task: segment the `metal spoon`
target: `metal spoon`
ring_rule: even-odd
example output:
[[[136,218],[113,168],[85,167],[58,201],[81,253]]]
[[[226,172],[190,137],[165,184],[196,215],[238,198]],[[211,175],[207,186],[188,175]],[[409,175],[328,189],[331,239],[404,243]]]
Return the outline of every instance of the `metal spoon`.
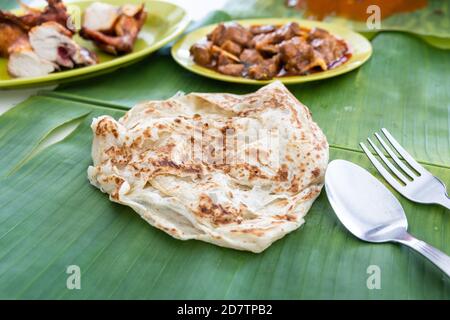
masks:
[[[396,242],[406,245],[415,250],[427,258],[450,277],[450,257],[437,249],[420,240],[416,239],[407,232],[408,223],[401,204],[385,186],[364,169],[350,162],[343,160],[333,160],[328,166],[325,177],[325,188],[330,203],[339,219],[348,230],[361,240],[378,243],[385,242]]]

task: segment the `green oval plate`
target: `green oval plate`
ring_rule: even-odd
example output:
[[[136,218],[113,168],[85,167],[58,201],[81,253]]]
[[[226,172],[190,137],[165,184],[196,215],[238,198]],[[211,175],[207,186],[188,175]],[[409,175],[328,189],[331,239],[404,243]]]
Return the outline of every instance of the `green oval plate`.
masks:
[[[347,62],[333,69],[308,75],[279,77],[269,80],[257,80],[240,77],[228,76],[207,68],[201,66],[194,63],[189,53],[189,48],[196,42],[205,36],[215,28],[217,24],[207,26],[193,31],[182,38],[173,46],[171,52],[174,59],[183,67],[197,74],[214,79],[231,82],[250,84],[264,84],[269,83],[275,80],[279,80],[286,84],[299,83],[318,80],[333,77],[348,72],[357,68],[369,59],[372,53],[372,47],[370,42],[363,36],[344,27],[333,24],[314,21],[288,18],[272,18],[268,19],[235,20],[243,26],[248,26],[258,24],[268,24],[277,25],[295,21],[304,27],[308,28],[319,27],[324,29],[335,35],[345,39],[350,46],[352,51],[352,56]]]
[[[128,0],[125,2],[137,4],[145,3],[148,14],[147,20],[141,31],[134,47],[133,52],[119,57],[109,55],[100,51],[90,42],[75,36],[76,42],[96,52],[99,58],[99,62],[97,65],[53,73],[42,77],[24,78],[11,78],[7,71],[7,59],[0,57],[0,88],[10,88],[43,85],[79,80],[110,72],[138,61],[165,45],[182,33],[189,23],[189,18],[185,10],[180,7],[170,3],[157,1],[145,0]],[[70,13],[75,11],[83,12],[85,8],[94,1],[80,1],[67,3]],[[102,2],[118,5],[123,4],[122,0],[102,0]]]

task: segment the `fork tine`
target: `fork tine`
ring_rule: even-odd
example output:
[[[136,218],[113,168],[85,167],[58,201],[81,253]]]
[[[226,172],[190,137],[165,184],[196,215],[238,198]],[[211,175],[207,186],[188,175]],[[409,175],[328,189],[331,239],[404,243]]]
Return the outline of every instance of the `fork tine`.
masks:
[[[365,145],[365,144],[361,142],[360,146],[368,157],[369,159],[381,175],[386,179],[388,183],[398,191],[401,192],[402,187],[398,181],[394,178],[391,175],[383,166],[372,154]]]
[[[385,164],[392,172],[395,176],[405,184],[406,184],[409,182],[407,178],[389,161],[379,149],[371,140],[369,137],[367,140],[378,155]]]
[[[415,161],[413,157],[403,148],[389,132],[387,129],[383,128],[381,130],[391,144],[394,148],[404,159],[408,164],[418,172],[421,173],[425,173],[427,172],[425,168]]]
[[[381,137],[378,133],[375,133],[376,138],[377,138],[380,143],[390,156],[397,165],[409,176],[414,179],[417,175],[412,172],[397,156],[388,145]]]

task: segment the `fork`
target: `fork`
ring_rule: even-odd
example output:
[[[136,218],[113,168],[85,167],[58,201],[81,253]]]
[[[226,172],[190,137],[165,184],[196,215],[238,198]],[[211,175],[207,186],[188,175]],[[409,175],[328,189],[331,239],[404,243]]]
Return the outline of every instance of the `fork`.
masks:
[[[381,130],[395,151],[396,151],[409,166],[405,165],[388,144],[383,139],[378,133],[374,134],[381,145],[396,165],[389,161],[384,154],[369,137],[367,140],[390,172],[375,157],[362,141],[360,146],[378,171],[390,185],[405,197],[412,201],[425,204],[439,204],[450,210],[450,199],[447,193],[445,184],[422,166],[397,142],[387,129],[383,128]]]

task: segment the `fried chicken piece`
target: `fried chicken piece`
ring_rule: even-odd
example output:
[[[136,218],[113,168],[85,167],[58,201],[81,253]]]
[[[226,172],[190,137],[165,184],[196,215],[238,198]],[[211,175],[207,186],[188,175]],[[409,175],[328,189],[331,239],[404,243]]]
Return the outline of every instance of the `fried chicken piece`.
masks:
[[[66,28],[69,16],[63,3],[58,0],[48,0],[48,6],[43,10],[33,9],[25,6],[27,13],[22,16],[17,16],[11,13],[0,11],[0,55],[8,58],[8,71],[12,77],[29,77],[42,76],[63,68],[72,68],[89,65],[96,64],[97,60],[95,55],[72,40],[73,32]]]
[[[119,55],[131,52],[133,49],[137,36],[146,20],[147,14],[144,8],[144,3],[138,6],[130,5],[125,5],[120,7],[118,16],[115,20],[108,17],[106,21],[113,20],[113,28],[107,32],[91,29],[92,24],[88,23],[93,19],[91,16],[94,11],[96,16],[102,14],[97,10],[90,10],[86,9],[83,25],[80,34],[83,38],[94,41],[94,42],[99,48],[108,53],[115,55]],[[107,15],[112,13],[104,11],[104,14]]]
[[[56,66],[50,62],[40,58],[33,50],[29,42],[27,31],[20,20],[16,16],[0,12],[0,56],[3,57],[8,58],[8,65],[7,63],[8,73],[13,77],[27,77],[42,76],[53,72],[56,68]]]
[[[277,44],[290,39],[294,37],[303,35],[303,32],[297,22],[291,22],[293,23],[288,23],[280,27],[273,32],[267,33],[263,33],[256,35],[253,39],[253,46],[259,51],[267,55],[273,55],[279,53],[279,48]]]
[[[253,35],[264,34],[272,32],[276,30],[276,27],[272,25],[252,25],[254,26],[250,26],[249,30]]]
[[[284,25],[275,31],[275,41],[278,43],[292,38],[296,36],[300,36],[302,35],[302,31],[298,23],[294,22],[290,23],[288,23]]]
[[[23,38],[27,39],[27,35],[25,31],[20,27],[12,23],[0,22],[0,57],[9,57],[9,48],[12,47],[15,42]]]
[[[239,56],[242,50],[242,47],[238,44],[230,40],[226,40],[221,46],[222,49],[236,56]]]
[[[237,76],[241,76],[244,69],[244,65],[242,64],[235,64],[232,63],[228,64],[222,65],[218,67],[218,71],[226,75]]]
[[[217,58],[217,59],[221,56],[226,57],[230,62],[237,63],[241,63],[240,59],[238,57],[231,53],[215,45],[212,45],[211,50],[211,52],[213,56],[213,58]]]
[[[220,53],[218,57],[217,58],[217,66],[221,66],[229,64],[235,64],[236,62],[231,59],[230,60],[230,56],[224,53]]]
[[[72,40],[72,33],[60,24],[50,21],[34,27],[30,31],[28,35],[20,38],[10,46],[8,52],[9,56],[8,63],[8,70],[11,76],[16,77],[31,77],[42,76],[61,69],[62,68],[73,68],[83,66],[92,65],[97,63],[96,56],[86,49],[80,46]]]
[[[204,41],[196,43],[190,48],[190,53],[196,63],[203,66],[208,66],[212,64],[212,60],[213,56],[211,51],[212,43],[213,42],[207,41]]]
[[[207,39],[211,41],[216,45],[220,47],[228,40],[229,40],[245,48],[250,42],[252,38],[251,32],[242,26],[234,22],[229,22],[227,23],[220,23],[212,32],[207,35]]]
[[[244,49],[239,58],[244,64],[250,65],[259,63],[263,61],[264,59],[259,52],[255,49]]]
[[[308,40],[311,45],[316,51],[320,53],[323,58],[328,66],[331,67],[335,61],[339,60],[348,52],[348,48],[345,42],[335,37],[325,30],[318,28],[314,28],[308,36]]]
[[[25,9],[26,13],[21,16],[17,16],[11,13],[0,10],[0,22],[10,21],[24,30],[27,31],[36,26],[46,22],[52,21],[58,23],[66,28],[68,28],[70,24],[70,17],[68,13],[66,7],[61,0],[47,0],[48,5],[42,10],[32,8],[25,5],[21,4],[24,9]],[[74,30],[69,30],[73,33]]]
[[[276,42],[272,40],[274,38],[272,34],[269,34],[265,35],[261,35],[264,37],[260,38],[257,35],[254,39],[254,46],[260,53],[265,55],[266,56],[270,56],[275,54],[279,52],[279,48],[277,47]]]
[[[280,51],[280,57],[286,71],[296,74],[303,74],[307,72],[311,69],[315,67],[319,67],[323,70],[327,70],[327,65],[320,53],[316,52],[312,46],[303,38],[299,37],[295,37],[289,40],[284,41],[279,45]]]
[[[92,30],[107,33],[113,32],[114,25],[120,14],[120,7],[105,3],[99,2],[95,2],[88,7],[87,7],[84,13],[83,22],[83,27]]]
[[[22,38],[27,37],[27,32],[32,28],[38,25],[49,21],[53,21],[60,24],[65,27],[69,16],[67,13],[65,5],[59,0],[48,0],[48,5],[42,10],[32,8],[25,5],[21,4],[26,11],[26,15],[18,16],[10,12],[0,10],[0,56],[4,57],[8,57],[8,49],[13,46],[14,42],[19,40],[23,43]]]
[[[271,58],[263,60],[262,62],[253,65],[248,68],[248,76],[253,79],[259,80],[263,80],[270,79],[274,77],[279,73],[280,69],[280,55],[276,55]]]
[[[47,0],[48,4],[42,12],[35,9],[30,11],[25,15],[20,17],[23,22],[30,28],[48,22],[52,21],[57,23],[65,27],[65,28],[69,28],[69,21],[70,17],[68,13],[67,14],[67,9],[62,0]],[[71,30],[72,33],[75,30]]]

